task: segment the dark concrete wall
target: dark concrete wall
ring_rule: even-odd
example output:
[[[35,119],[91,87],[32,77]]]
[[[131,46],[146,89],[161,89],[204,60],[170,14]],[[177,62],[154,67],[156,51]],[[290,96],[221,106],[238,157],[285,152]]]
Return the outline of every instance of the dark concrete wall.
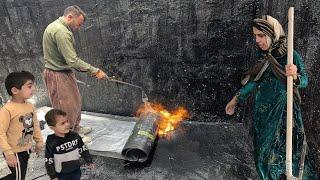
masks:
[[[75,0],[5,0],[0,2],[0,74],[2,78],[12,71],[26,69],[37,75],[38,93],[36,101],[39,106],[48,103],[40,74],[43,68],[41,40],[44,27],[61,15],[64,8],[69,5],[78,4],[88,13],[88,19],[84,28],[76,34],[78,55],[88,62],[105,70],[108,74],[143,87],[151,102],[160,102],[170,107],[181,105],[186,106],[190,111],[194,120],[201,121],[224,121],[232,119],[249,122],[250,109],[247,104],[242,105],[234,118],[225,117],[224,110],[225,105],[240,86],[239,82],[241,73],[253,63],[254,42],[250,33],[250,24],[252,19],[263,14],[269,14],[280,20],[286,28],[287,10],[292,4],[295,8],[295,49],[300,52],[305,61],[306,68],[310,78],[310,83],[307,89],[303,91],[303,111],[307,133],[312,148],[320,150],[320,141],[315,139],[320,132],[320,92],[318,87],[319,79],[319,44],[320,2],[315,0],[287,1],[274,0],[266,1],[242,0],[238,1],[230,0],[160,0],[156,1],[146,0],[97,0],[93,1]],[[140,95],[135,88],[98,81],[85,74],[78,74],[79,79],[91,85],[90,87],[80,85],[84,100],[83,109],[110,113],[127,114],[137,107],[137,102]],[[4,97],[5,91],[1,85],[1,93]]]

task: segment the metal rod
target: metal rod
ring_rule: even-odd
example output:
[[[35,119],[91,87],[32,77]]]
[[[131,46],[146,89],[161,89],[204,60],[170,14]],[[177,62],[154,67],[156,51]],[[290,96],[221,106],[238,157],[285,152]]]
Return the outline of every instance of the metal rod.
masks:
[[[145,92],[142,87],[134,84],[118,80],[111,78],[107,79],[106,78],[106,82],[114,82],[116,83],[128,85],[133,87],[141,89],[142,95],[142,102],[148,102],[148,98]],[[77,80],[77,83],[84,85],[88,87],[92,86],[91,85],[79,80]]]
[[[148,98],[145,92],[142,87],[134,84],[118,80],[114,79],[110,78],[112,79],[108,79],[105,81],[109,82],[113,82],[127,85],[141,89],[142,93],[142,102],[148,102]]]
[[[143,88],[141,87],[136,85],[126,82],[114,79],[107,79],[108,82],[114,82],[122,84],[124,84],[135,87],[141,89]]]

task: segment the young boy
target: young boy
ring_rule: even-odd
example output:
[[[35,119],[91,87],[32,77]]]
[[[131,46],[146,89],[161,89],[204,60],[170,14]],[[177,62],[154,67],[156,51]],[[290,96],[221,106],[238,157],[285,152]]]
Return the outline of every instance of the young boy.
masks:
[[[12,173],[1,179],[9,180],[20,179],[24,180],[25,179],[28,161],[33,139],[36,143],[35,149],[38,154],[41,151],[43,144],[40,127],[36,115],[34,106],[26,101],[27,99],[31,98],[35,90],[34,77],[30,72],[22,71],[20,72],[13,72],[8,75],[5,80],[5,86],[8,93],[12,98],[0,110],[0,151],[3,152],[6,162]]]
[[[48,125],[54,132],[54,134],[48,135],[46,142],[45,155],[45,165],[47,172],[51,179],[65,179],[80,180],[81,174],[79,156],[80,158],[80,154],[89,165],[89,168],[94,169],[95,165],[92,163],[92,159],[90,154],[88,150],[84,144],[80,136],[75,132],[70,131],[70,125],[67,119],[67,115],[64,111],[57,109],[52,109],[45,114],[45,119]]]

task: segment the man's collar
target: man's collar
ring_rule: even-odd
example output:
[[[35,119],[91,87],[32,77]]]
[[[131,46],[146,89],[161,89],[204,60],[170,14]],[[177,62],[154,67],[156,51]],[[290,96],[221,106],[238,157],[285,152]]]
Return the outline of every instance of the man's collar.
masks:
[[[66,19],[62,16],[58,18],[61,23],[66,27],[67,27],[68,30],[71,31],[70,27],[67,25]]]

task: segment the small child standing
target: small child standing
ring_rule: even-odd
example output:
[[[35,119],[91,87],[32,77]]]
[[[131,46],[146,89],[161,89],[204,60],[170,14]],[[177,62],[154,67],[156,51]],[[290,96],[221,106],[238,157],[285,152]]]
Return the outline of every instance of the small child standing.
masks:
[[[54,134],[48,135],[46,142],[45,155],[45,165],[47,172],[51,179],[57,179],[61,180],[65,179],[80,180],[81,174],[79,157],[82,156],[91,169],[95,169],[95,165],[92,162],[92,158],[88,150],[84,144],[80,136],[75,132],[70,131],[70,125],[68,122],[66,115],[67,115],[64,111],[57,109],[52,109],[45,114],[45,119],[48,125],[54,132]]]
[[[23,71],[19,72],[13,72],[8,75],[5,80],[5,86],[8,93],[12,98],[0,110],[0,151],[3,152],[7,164],[12,173],[1,179],[8,180],[25,179],[29,156],[31,152],[32,141],[33,139],[36,143],[35,149],[38,154],[43,146],[43,142],[40,127],[36,115],[34,106],[30,103],[26,102],[27,99],[31,98],[35,90],[34,77],[30,72]]]

